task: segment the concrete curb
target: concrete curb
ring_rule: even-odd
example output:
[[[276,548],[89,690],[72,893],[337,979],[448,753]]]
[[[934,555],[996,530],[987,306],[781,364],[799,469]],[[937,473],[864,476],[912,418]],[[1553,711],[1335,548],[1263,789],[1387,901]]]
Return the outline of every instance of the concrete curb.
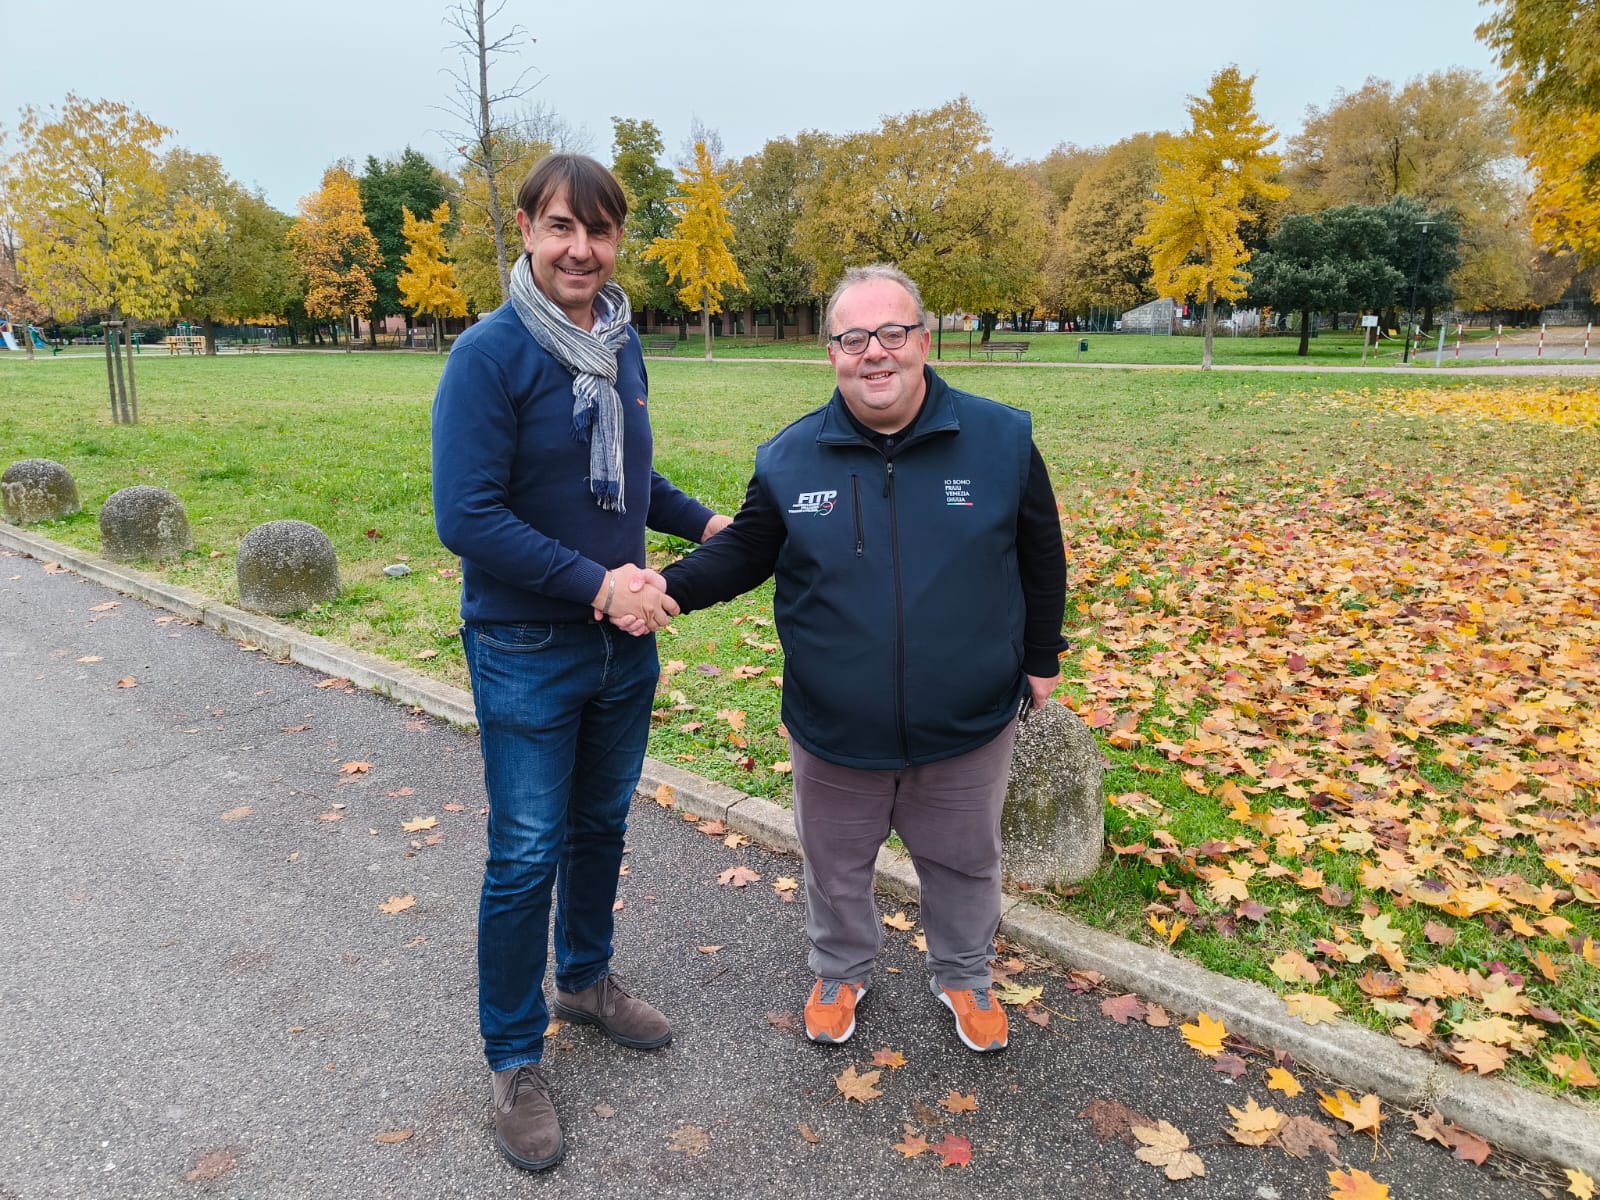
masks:
[[[1127,941],[1015,899],[1001,916],[1000,935],[1072,967],[1096,971],[1109,983],[1189,1017],[1203,1010],[1252,1043],[1289,1052],[1301,1063],[1401,1107],[1434,1106],[1447,1119],[1513,1153],[1600,1176],[1600,1116],[1566,1100],[1523,1090],[1499,1080],[1466,1074],[1380,1034],[1345,1022],[1310,1027],[1287,1013],[1280,997],[1264,987],[1226,977],[1160,950]],[[232,607],[72,547],[0,523],[0,545],[67,567],[80,575],[285,658],[338,677],[462,726],[476,724],[470,693],[436,681],[406,667]],[[677,810],[716,819],[770,848],[800,854],[791,811],[764,799],[749,796],[666,763],[646,759],[637,794],[653,800],[660,785],[671,786]],[[912,902],[918,897],[917,877],[907,857],[886,849],[878,854],[876,884],[882,892]]]

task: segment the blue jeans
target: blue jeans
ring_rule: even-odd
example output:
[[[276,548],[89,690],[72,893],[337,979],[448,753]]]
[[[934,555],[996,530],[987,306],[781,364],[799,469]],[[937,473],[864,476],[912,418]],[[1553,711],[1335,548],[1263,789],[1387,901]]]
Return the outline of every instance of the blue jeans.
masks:
[[[461,631],[479,725],[489,803],[488,852],[480,906],[478,948],[480,1026],[491,1070],[540,1061],[549,1013],[543,992],[554,885],[555,897],[555,982],[562,991],[579,992],[607,976],[612,952],[613,910],[624,845],[627,811],[641,771],[659,668],[653,634],[636,639],[607,625],[586,623],[468,624]]]

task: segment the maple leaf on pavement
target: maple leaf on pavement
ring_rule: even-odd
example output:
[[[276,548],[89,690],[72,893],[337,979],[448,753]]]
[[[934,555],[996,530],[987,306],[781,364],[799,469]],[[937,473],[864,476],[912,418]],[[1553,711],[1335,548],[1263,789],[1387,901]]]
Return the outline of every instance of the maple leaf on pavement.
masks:
[[[964,1169],[968,1167],[972,1158],[971,1142],[967,1138],[952,1134],[947,1134],[941,1142],[929,1148],[942,1156],[941,1169],[952,1166],[956,1166]]]
[[[1168,1179],[1175,1181],[1205,1175],[1205,1165],[1198,1155],[1191,1152],[1188,1136],[1162,1119],[1154,1128],[1142,1126],[1132,1128],[1133,1135],[1142,1145],[1135,1151],[1137,1159],[1163,1168]]]
[[[402,822],[403,831],[408,833],[424,831],[436,827],[439,819],[435,816],[417,816]]]
[[[386,914],[393,915],[407,910],[415,906],[416,902],[414,895],[391,896],[388,901],[378,906],[379,911]]]
[[[1131,993],[1104,999],[1100,1005],[1101,1012],[1120,1025],[1126,1025],[1130,1019],[1142,1020],[1145,1015],[1145,1006],[1137,995]]]
[[[339,770],[339,774],[348,775],[365,774],[371,771],[372,763],[354,760],[344,763]]]
[[[1338,1147],[1332,1131],[1312,1117],[1300,1115],[1289,1118],[1277,1133],[1277,1143],[1290,1157],[1301,1158],[1307,1157],[1313,1149],[1324,1153],[1331,1159],[1338,1161]]]
[[[1568,1180],[1567,1191],[1578,1200],[1593,1200],[1595,1192],[1595,1180],[1580,1169],[1568,1168],[1563,1170]]]
[[[900,931],[910,931],[914,926],[914,922],[907,918],[903,911],[898,911],[892,915],[882,916],[882,923],[886,927]]]
[[[229,810],[221,814],[220,819],[226,821],[239,820],[248,817],[253,814],[253,809],[249,806],[240,806]]]
[[[723,885],[731,884],[735,887],[742,888],[752,882],[759,881],[761,877],[758,873],[741,864],[725,870],[718,875],[718,884]]]
[[[1248,1065],[1240,1055],[1229,1053],[1223,1053],[1213,1058],[1213,1068],[1216,1072],[1224,1074],[1230,1078],[1236,1080],[1242,1077],[1248,1070]]]
[[[775,892],[780,894],[791,893],[797,890],[799,885],[798,880],[792,877],[780,876],[772,885]]]
[[[913,1130],[911,1126],[907,1125],[905,1134],[900,1142],[893,1144],[893,1149],[899,1152],[907,1159],[914,1157],[928,1151],[933,1148],[921,1134]]]
[[[1425,1141],[1435,1141],[1447,1148],[1452,1148],[1451,1126],[1436,1110],[1425,1113],[1411,1113],[1413,1124],[1413,1134]]]
[[[1044,990],[1042,986],[1025,987],[1009,983],[996,990],[995,995],[1002,1004],[1018,1007],[1025,1007],[1034,1003],[1041,998]]]
[[[803,1140],[809,1144],[814,1145],[819,1144],[821,1140],[814,1130],[807,1124],[802,1122],[798,1124],[798,1133]]]
[[[836,1088],[846,1098],[863,1104],[884,1094],[876,1086],[881,1076],[881,1071],[874,1070],[858,1075],[853,1064],[840,1075],[835,1078]]]
[[[1480,1167],[1486,1161],[1491,1152],[1491,1146],[1486,1140],[1459,1127],[1451,1126],[1453,1141],[1452,1148],[1456,1157]]]
[[[1338,1004],[1330,999],[1310,993],[1296,993],[1284,997],[1286,1008],[1290,1014],[1298,1017],[1307,1025],[1315,1025],[1321,1023],[1332,1023],[1342,1010]]]
[[[675,790],[670,784],[662,783],[656,789],[653,797],[658,806],[665,808],[672,808],[676,802]]]
[[[1382,1120],[1387,1119],[1382,1115],[1380,1098],[1376,1094],[1366,1093],[1358,1103],[1347,1091],[1340,1089],[1332,1096],[1319,1092],[1319,1104],[1322,1109],[1335,1118],[1351,1126],[1353,1132],[1370,1131],[1376,1140]]]
[[[1266,1085],[1268,1089],[1281,1092],[1289,1099],[1302,1093],[1304,1089],[1291,1073],[1279,1067],[1273,1067],[1268,1070],[1266,1077]]]
[[[1186,1042],[1195,1050],[1204,1056],[1215,1057],[1222,1053],[1224,1039],[1228,1036],[1224,1024],[1201,1011],[1194,1023],[1185,1023],[1180,1026],[1180,1030]]]
[[[1350,1172],[1338,1171],[1328,1171],[1328,1177],[1332,1189],[1329,1194],[1329,1200],[1389,1200],[1389,1186],[1380,1183],[1364,1171],[1357,1169]]]
[[[372,1140],[377,1143],[390,1145],[399,1144],[411,1139],[414,1131],[410,1129],[400,1129],[380,1133],[375,1135]]]
[[[1284,1115],[1273,1108],[1260,1109],[1253,1097],[1248,1097],[1246,1105],[1242,1110],[1228,1105],[1228,1111],[1235,1118],[1236,1126],[1225,1130],[1234,1141],[1247,1145],[1263,1145],[1273,1137],[1285,1121]]]
[[[978,1108],[978,1102],[975,1092],[967,1095],[963,1095],[954,1089],[950,1089],[946,1097],[937,1102],[940,1107],[950,1114],[955,1114],[963,1112],[976,1112]]]
[[[873,1059],[874,1065],[886,1067],[897,1070],[905,1065],[907,1061],[903,1053],[888,1048],[884,1048],[874,1052]]]
[[[1097,1099],[1090,1102],[1077,1116],[1090,1121],[1098,1140],[1103,1142],[1114,1137],[1132,1146],[1137,1144],[1132,1132],[1133,1128],[1140,1126],[1155,1127],[1155,1121],[1141,1113],[1117,1101]]]

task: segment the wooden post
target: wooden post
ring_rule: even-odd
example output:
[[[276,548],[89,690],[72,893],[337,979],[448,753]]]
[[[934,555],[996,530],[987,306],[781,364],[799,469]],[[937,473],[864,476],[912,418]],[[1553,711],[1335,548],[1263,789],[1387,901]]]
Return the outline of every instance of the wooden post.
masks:
[[[134,350],[132,341],[130,320],[124,324],[124,333],[127,361],[126,375],[131,411],[130,423],[138,423],[138,411],[134,364]]]

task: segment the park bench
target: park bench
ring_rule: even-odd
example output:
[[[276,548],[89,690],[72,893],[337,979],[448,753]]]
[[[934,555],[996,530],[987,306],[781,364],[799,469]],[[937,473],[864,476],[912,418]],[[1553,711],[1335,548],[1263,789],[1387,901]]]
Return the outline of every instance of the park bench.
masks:
[[[1000,353],[1011,353],[1016,361],[1028,350],[1030,342],[1025,340],[991,340],[984,347],[988,361],[993,361],[995,354]]]
[[[676,347],[678,340],[675,336],[650,337],[647,341],[646,347],[648,352],[654,354],[664,353],[670,355]]]
[[[191,354],[200,354],[204,352],[205,340],[203,335],[170,335],[165,337],[165,345],[170,355],[177,355],[186,351]]]

